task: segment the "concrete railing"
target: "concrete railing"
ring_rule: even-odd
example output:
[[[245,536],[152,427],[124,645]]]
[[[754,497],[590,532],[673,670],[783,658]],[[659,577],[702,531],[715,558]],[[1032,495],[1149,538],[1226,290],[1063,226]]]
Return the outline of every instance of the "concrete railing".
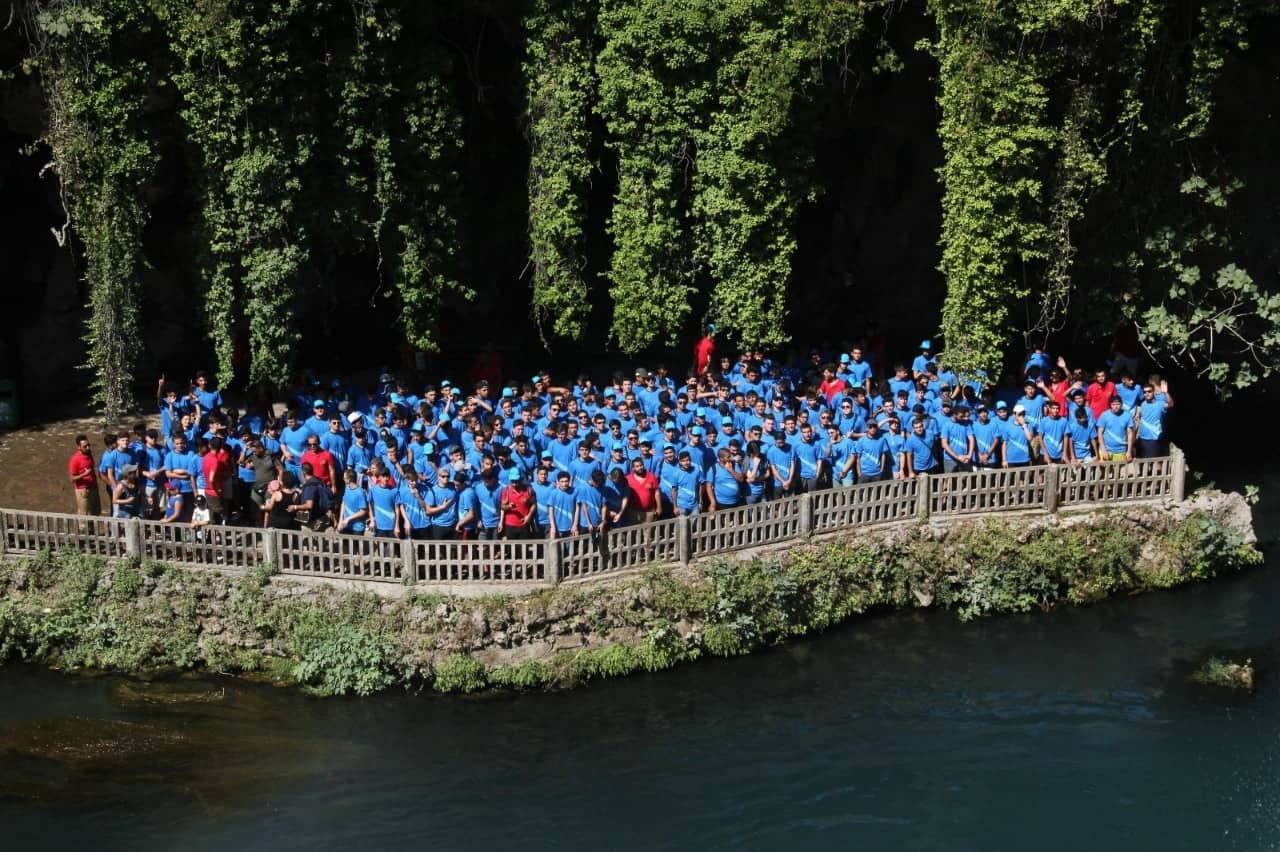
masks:
[[[165,561],[187,566],[244,569],[270,563],[282,574],[367,583],[420,585],[464,593],[486,593],[591,579],[651,565],[685,565],[697,559],[791,545],[822,536],[923,520],[1034,512],[1055,512],[1065,508],[1184,499],[1186,462],[1176,446],[1168,457],[1075,466],[1049,465],[1015,469],[946,474],[836,488],[726,510],[613,529],[602,536],[577,536],[558,540],[494,541],[417,541],[241,527],[202,527],[143,521],[0,509],[0,555],[31,555],[46,549],[73,547],[102,557]]]

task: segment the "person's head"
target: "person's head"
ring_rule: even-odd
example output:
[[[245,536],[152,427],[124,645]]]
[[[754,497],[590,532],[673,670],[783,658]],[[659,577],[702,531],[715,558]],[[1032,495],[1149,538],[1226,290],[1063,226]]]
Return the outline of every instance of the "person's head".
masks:
[[[980,422],[985,423],[989,421],[990,417],[989,410],[986,405],[978,405],[976,409],[976,414]]]
[[[127,448],[129,441],[129,436],[128,432],[121,430],[115,434],[115,444],[116,448],[122,450]]]
[[[914,434],[923,436],[925,429],[924,421],[918,417],[912,419],[912,429]]]
[[[899,432],[901,428],[901,421],[895,416],[887,418],[885,422],[887,431],[895,434]]]
[[[570,474],[566,471],[560,471],[557,473],[556,484],[559,489],[563,491],[569,491],[571,483]]]
[[[678,456],[678,463],[681,469],[688,470],[692,468],[692,457],[689,451],[683,449]]]
[[[1036,384],[1032,381],[1029,380],[1024,383],[1023,388],[1025,397],[1029,399],[1033,398],[1037,395],[1038,391]]]
[[[1123,407],[1123,402],[1120,396],[1116,395],[1112,395],[1109,400],[1109,407],[1112,412],[1119,413]]]
[[[1108,375],[1107,370],[1104,368],[1095,371],[1094,378],[1099,385],[1103,385],[1107,383],[1108,379]]]
[[[321,446],[318,437],[312,435],[306,439],[306,450],[313,452],[318,452]]]
[[[80,434],[76,436],[75,441],[76,447],[79,452],[87,456],[91,454],[91,445],[89,440],[85,434]]]
[[[802,439],[806,441],[811,441],[814,434],[814,429],[812,425],[807,422],[800,428]]]
[[[180,432],[175,432],[172,437],[173,448],[176,453],[181,454],[185,452],[186,448],[186,437],[184,433]]]
[[[997,403],[996,408],[996,412],[997,418],[1008,421],[1010,412],[1006,404],[1002,401]]]
[[[280,482],[283,489],[294,489],[297,485],[297,477],[292,471],[286,470],[281,476]]]
[[[1155,387],[1149,383],[1144,385],[1142,389],[1144,400],[1153,400],[1155,396]]]
[[[544,486],[548,481],[550,470],[550,468],[546,466],[540,466],[534,469],[534,476],[537,483]]]
[[[1058,402],[1051,400],[1046,402],[1044,410],[1047,417],[1051,419],[1056,419],[1060,413],[1060,408]]]
[[[866,434],[870,437],[874,438],[879,434],[880,428],[879,421],[875,419],[870,419],[866,425]]]

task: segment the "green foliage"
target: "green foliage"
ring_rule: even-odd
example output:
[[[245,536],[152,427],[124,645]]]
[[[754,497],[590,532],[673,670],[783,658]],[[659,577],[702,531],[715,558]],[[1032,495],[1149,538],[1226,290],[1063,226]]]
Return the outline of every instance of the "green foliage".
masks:
[[[553,682],[554,672],[550,664],[540,660],[528,659],[515,664],[501,665],[488,672],[487,678],[490,686],[500,689],[523,691],[534,691],[546,688]]]
[[[448,693],[471,693],[484,689],[488,684],[484,665],[479,661],[465,654],[452,654],[434,665],[434,688],[438,691]]]
[[[296,681],[323,695],[338,695],[350,692],[360,695],[368,695],[386,688],[396,682],[390,642],[382,635],[375,614],[380,603],[374,595],[353,595],[344,596],[336,608],[310,602],[290,614],[287,624],[290,654],[294,661],[292,674]]]
[[[51,149],[69,225],[82,246],[89,301],[86,339],[95,401],[110,421],[132,408],[132,380],[140,351],[139,276],[145,264],[140,240],[149,215],[142,199],[142,190],[158,161],[146,123],[146,101],[150,70],[138,53],[151,35],[146,0],[119,0],[103,4],[74,0],[28,1],[27,8],[34,55],[44,90],[49,119],[44,139]],[[56,232],[60,243],[67,239],[67,226]]]
[[[589,285],[583,273],[586,262],[584,254],[585,196],[595,164],[592,156],[591,107],[596,96],[594,26],[595,0],[535,0],[523,24],[527,36],[524,69],[527,91],[527,113],[530,162],[528,183],[530,256],[533,316],[546,336],[548,322],[552,335],[572,339],[580,338],[589,315]]]

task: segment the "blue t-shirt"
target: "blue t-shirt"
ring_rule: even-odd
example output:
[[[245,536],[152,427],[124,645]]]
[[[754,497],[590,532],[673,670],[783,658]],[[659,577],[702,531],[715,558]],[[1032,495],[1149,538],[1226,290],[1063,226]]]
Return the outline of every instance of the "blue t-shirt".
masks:
[[[496,529],[500,520],[500,497],[503,487],[495,482],[491,489],[483,480],[473,489],[476,498],[479,503],[480,513],[480,524],[487,529]]]
[[[1122,412],[1118,414],[1108,408],[1098,419],[1098,426],[1102,434],[1102,442],[1106,453],[1123,453],[1127,451],[1128,429],[1132,427],[1133,415],[1129,412]]]
[[[201,470],[200,457],[194,453],[189,451],[181,454],[171,451],[166,454],[164,464],[165,469],[170,472],[179,471],[186,471],[192,475],[188,478],[169,477],[170,481],[174,482],[178,491],[185,494],[192,493],[196,472]]]
[[[913,433],[905,438],[904,451],[912,454],[912,470],[917,473],[927,472],[933,469],[935,463],[933,456],[933,442],[925,438],[918,436]]]
[[[604,496],[599,489],[590,484],[586,484],[578,487],[575,491],[574,496],[576,502],[580,508],[579,515],[580,523],[584,526],[598,527],[601,522],[604,504]]]
[[[969,452],[969,439],[973,432],[970,424],[948,419],[943,419],[941,427],[941,436],[947,447],[957,456],[963,456]]]
[[[712,469],[712,476],[713,490],[717,504],[721,507],[732,507],[737,505],[740,498],[740,484],[734,476],[720,464],[716,464]],[[739,465],[734,464],[733,469],[740,473],[741,469]]]
[[[605,470],[600,463],[593,458],[586,459],[576,458],[569,465],[568,469],[572,478],[572,483],[575,488],[581,486],[589,486],[592,472]]]
[[[684,511],[696,510],[699,506],[699,489],[704,481],[704,474],[696,465],[692,465],[688,471],[677,465],[671,475],[673,484],[676,491],[676,509]]]
[[[469,519],[462,522],[462,530],[475,530],[480,523],[483,512],[482,506],[475,488],[468,486],[456,491],[456,516],[453,523],[457,523],[470,515]]]
[[[346,488],[342,498],[343,514],[349,516],[358,512],[368,509],[370,502],[361,488]],[[360,519],[350,523],[346,529],[355,533],[364,533],[366,526],[366,519]]]
[[[396,498],[398,505],[403,507],[404,513],[410,528],[415,530],[428,528],[432,523],[431,517],[427,515],[420,500],[428,503],[426,489],[416,492],[409,481],[405,480],[400,483],[399,491]]]
[[[300,466],[300,458],[306,451],[306,443],[312,432],[304,425],[300,425],[294,428],[285,427],[282,431],[280,441],[283,446],[293,455],[292,461],[286,459],[286,463],[296,467]]]
[[[1138,407],[1139,417],[1137,437],[1143,440],[1158,440],[1162,438],[1164,433],[1163,423],[1167,408],[1167,397],[1163,394],[1157,394],[1153,400],[1144,402]]]
[[[547,499],[548,514],[554,519],[557,535],[567,535],[571,531],[575,515],[577,502],[575,494],[571,489],[567,491],[556,486],[552,490]]]
[[[888,451],[888,457],[890,470],[896,475],[901,469],[901,454],[905,451],[906,438],[905,434],[900,431],[896,433],[887,432],[881,436],[885,441]]]
[[[888,445],[883,435],[872,436],[865,435],[854,443],[858,460],[858,468],[862,476],[879,476],[883,473],[886,457],[889,451]]]
[[[818,476],[820,459],[820,449],[817,442],[806,442],[802,439],[796,442],[793,448],[793,453],[797,461],[798,467],[797,472],[800,479],[812,479]]]
[[[1006,462],[1019,464],[1031,461],[1031,449],[1029,440],[1023,427],[1012,421],[1008,421],[1001,424],[1002,428],[1002,438],[1004,446],[1004,457]]]
[[[531,484],[536,500],[537,519],[541,527],[545,530],[549,525],[548,505],[553,493],[558,489],[550,482],[542,484],[535,481]]]
[[[398,491],[397,487],[384,487],[375,483],[370,485],[369,500],[372,506],[375,530],[381,532],[390,532],[394,529],[396,524],[395,520]]]
[[[459,516],[458,493],[453,487],[434,484],[421,487],[420,493],[427,505],[432,508],[445,507],[444,510],[431,516],[431,525],[438,527],[451,528],[455,526]]]
[[[1069,426],[1067,419],[1062,417],[1051,418],[1046,417],[1041,419],[1038,431],[1041,437],[1045,454],[1050,460],[1058,461],[1062,459]]]
[[[991,456],[1001,438],[1003,429],[999,421],[990,418],[985,424],[980,419],[972,424],[972,428],[975,439],[975,448],[977,453],[988,455],[988,465],[997,461]]]
[[[1087,422],[1080,424],[1073,417],[1069,422],[1068,432],[1072,445],[1074,457],[1080,461],[1094,457],[1091,440],[1096,436],[1096,429]]]
[[[795,460],[794,453],[786,443],[780,447],[776,444],[767,448],[764,454],[773,469],[774,484],[781,486],[786,479],[794,476],[794,464]]]

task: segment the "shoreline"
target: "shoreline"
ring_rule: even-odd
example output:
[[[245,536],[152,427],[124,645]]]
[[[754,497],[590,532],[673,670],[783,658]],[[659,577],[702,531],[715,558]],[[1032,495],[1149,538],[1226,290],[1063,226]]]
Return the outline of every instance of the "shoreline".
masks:
[[[193,570],[158,563],[103,559],[65,550],[0,563],[0,658],[137,675],[160,670],[203,669],[292,684],[318,695],[371,694],[396,687],[467,693],[491,689],[533,691],[566,688],[638,671],[657,671],[708,656],[736,656],[812,634],[879,608],[949,609],[962,619],[1091,603],[1113,595],[1171,588],[1260,563],[1247,502],[1241,495],[1205,491],[1177,504],[1138,505],[1051,516],[920,524],[850,536],[745,560],[713,558],[682,567],[653,568],[594,584],[565,584],[516,596],[456,597],[407,588],[403,597],[389,598],[281,576],[266,565],[240,572]]]

